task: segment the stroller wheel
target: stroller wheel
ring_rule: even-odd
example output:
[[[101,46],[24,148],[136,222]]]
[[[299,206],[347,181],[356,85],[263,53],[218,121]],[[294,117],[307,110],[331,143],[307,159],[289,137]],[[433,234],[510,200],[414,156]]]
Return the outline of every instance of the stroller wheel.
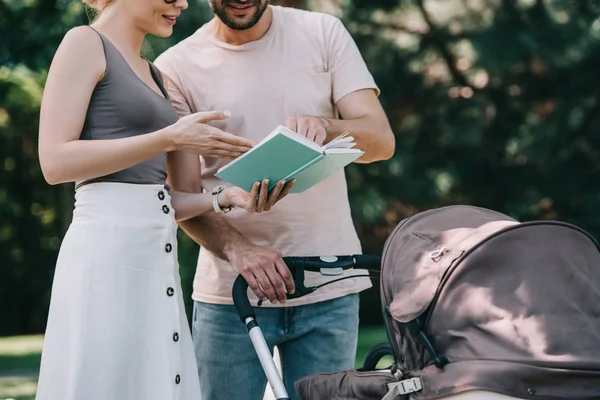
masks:
[[[372,371],[377,369],[377,365],[383,357],[388,356],[394,356],[392,347],[389,343],[385,342],[377,345],[371,349],[366,358],[361,369],[359,370],[366,371]]]

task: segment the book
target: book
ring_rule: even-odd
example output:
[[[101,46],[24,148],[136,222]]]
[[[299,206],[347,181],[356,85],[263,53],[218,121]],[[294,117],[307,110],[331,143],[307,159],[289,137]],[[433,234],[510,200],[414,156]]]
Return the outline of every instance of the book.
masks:
[[[220,179],[247,191],[251,191],[253,184],[269,178],[269,192],[282,178],[287,182],[295,178],[296,180],[289,193],[298,193],[303,192],[337,172],[364,154],[362,150],[354,148],[354,138],[345,132],[323,146],[283,126],[279,125],[264,139],[247,152],[219,169],[215,175]]]

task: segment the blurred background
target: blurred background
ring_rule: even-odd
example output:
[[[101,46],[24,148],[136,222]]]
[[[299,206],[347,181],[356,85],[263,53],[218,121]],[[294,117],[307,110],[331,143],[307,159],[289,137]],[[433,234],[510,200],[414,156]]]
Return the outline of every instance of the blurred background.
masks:
[[[600,238],[600,0],[290,0],[271,3],[331,13],[341,18],[356,41],[382,92],[380,97],[396,135],[396,153],[392,160],[366,165],[352,165],[346,170],[353,213],[365,252],[379,254],[389,233],[401,219],[426,209],[453,204],[470,204],[500,211],[520,220],[552,219],[571,222]],[[57,252],[71,218],[73,185],[48,186],[42,176],[37,157],[38,113],[47,70],[56,49],[66,31],[75,26],[90,23],[94,16],[79,0],[0,0],[0,398],[32,399]],[[190,7],[178,21],[174,35],[167,39],[148,37],[143,54],[150,59],[189,35],[213,16],[204,0],[189,0]],[[373,289],[361,295],[361,340],[357,363],[371,344],[386,339],[381,324],[378,282]],[[180,255],[182,278],[189,313],[191,282],[199,247],[181,234]]]

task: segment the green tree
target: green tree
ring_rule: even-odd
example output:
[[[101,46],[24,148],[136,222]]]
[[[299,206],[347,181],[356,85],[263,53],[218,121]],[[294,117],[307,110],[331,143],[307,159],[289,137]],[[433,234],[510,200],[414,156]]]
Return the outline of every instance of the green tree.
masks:
[[[350,191],[354,212],[366,251],[379,253],[387,237],[399,220],[425,209],[452,204],[472,204],[504,212],[522,221],[538,219],[556,219],[575,223],[600,238],[600,215],[596,211],[600,183],[600,78],[596,70],[600,62],[600,5],[594,1],[499,0],[495,1],[356,0],[346,3],[343,16],[383,91],[381,98],[396,133],[397,145],[395,157],[389,162],[350,168]],[[364,310],[374,309],[380,300],[372,293],[365,297]],[[365,314],[362,321],[380,321]]]
[[[472,204],[505,212],[521,220],[549,218],[572,222],[600,238],[600,216],[595,209],[600,199],[600,74],[600,5],[594,0],[337,0],[322,1],[280,0],[296,7],[322,7],[339,4],[326,10],[338,10],[382,90],[381,100],[396,134],[396,154],[392,160],[368,165],[352,165],[347,171],[350,198],[357,227],[366,252],[380,254],[385,240],[400,219],[427,208],[453,204]],[[39,105],[47,68],[64,33],[73,26],[89,23],[94,16],[77,0],[42,0],[32,1],[0,0],[0,209],[0,334],[42,332],[44,328],[56,255],[73,206],[73,185],[48,186],[42,178],[37,157],[37,130]],[[169,46],[190,35],[212,16],[204,0],[193,1],[178,22],[173,36],[167,39],[149,37],[142,51],[151,61]],[[187,307],[198,246],[181,234],[180,260]],[[363,294],[362,323],[380,323],[378,289]]]

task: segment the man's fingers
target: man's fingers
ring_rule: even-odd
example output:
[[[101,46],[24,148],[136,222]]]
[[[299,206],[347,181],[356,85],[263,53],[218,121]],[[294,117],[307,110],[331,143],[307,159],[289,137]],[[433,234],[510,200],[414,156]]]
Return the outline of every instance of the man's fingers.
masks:
[[[326,129],[318,119],[311,119],[310,122],[309,132],[307,135],[308,138],[310,138],[318,144],[322,145],[326,137]]]
[[[271,267],[264,269],[264,273],[265,272],[271,284],[279,302],[285,304],[287,299],[286,290],[283,282],[281,277],[278,272],[278,270],[275,265],[271,265]]]
[[[326,138],[326,131],[324,127],[320,125],[318,125],[314,128],[315,130],[314,141],[319,144],[322,145]]]
[[[297,133],[308,138],[311,140],[313,139],[310,136],[311,133],[310,128],[310,122],[307,120],[300,118],[298,119],[297,128]]]
[[[192,119],[193,117],[195,121],[203,123],[213,120],[221,120],[229,118],[231,115],[231,113],[227,111],[215,110],[214,111],[198,112],[193,114]]]
[[[241,273],[248,284],[249,287],[253,292],[261,301],[266,301],[267,297],[260,287],[258,282],[255,277],[253,272],[249,269],[245,269],[245,271]]]
[[[286,127],[311,140],[321,145],[324,143],[327,137],[327,128],[323,119],[323,118],[311,116],[297,116],[288,118],[285,122]]]
[[[279,275],[283,281],[288,293],[293,294],[295,291],[295,284],[293,278],[289,269],[283,260],[283,259],[279,258],[275,263],[276,268]]]
[[[274,304],[278,302],[278,297],[276,293],[273,285],[264,270],[260,269],[255,269],[254,273],[263,291],[271,302]]]
[[[291,117],[286,120],[284,126],[289,129],[293,131],[296,131],[297,127],[297,120],[295,117]]]

